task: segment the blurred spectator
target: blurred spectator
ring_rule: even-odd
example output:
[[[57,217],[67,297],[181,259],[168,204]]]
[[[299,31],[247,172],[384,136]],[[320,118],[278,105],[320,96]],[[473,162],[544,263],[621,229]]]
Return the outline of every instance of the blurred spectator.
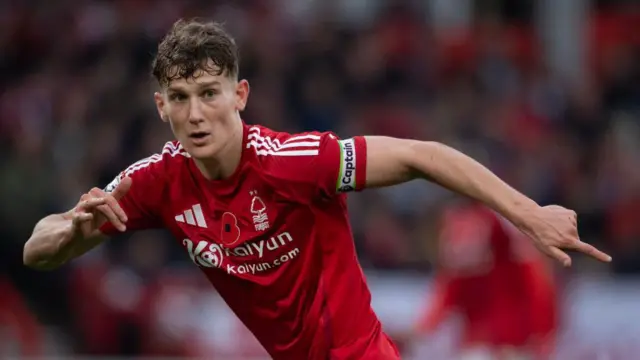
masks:
[[[3,340],[0,344],[0,355],[5,358],[18,356],[31,357],[36,357],[44,355],[43,333],[39,326],[38,321],[29,310],[21,296],[8,280],[0,276],[0,311],[0,332]]]
[[[440,248],[431,305],[416,325],[414,332],[408,334],[408,339],[430,335],[455,315],[461,316],[462,325],[459,342],[456,347],[456,359],[545,359],[551,355],[558,326],[558,303],[550,262],[527,242],[521,232],[488,209],[477,204],[467,204],[448,208],[443,217],[439,241]]]

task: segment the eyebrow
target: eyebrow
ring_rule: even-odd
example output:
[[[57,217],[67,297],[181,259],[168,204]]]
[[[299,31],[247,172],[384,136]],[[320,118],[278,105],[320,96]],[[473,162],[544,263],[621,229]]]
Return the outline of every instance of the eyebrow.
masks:
[[[197,85],[199,89],[205,88],[217,85],[220,85],[220,82],[216,80],[211,81],[199,83]],[[170,91],[178,92],[185,91],[183,87],[177,86],[171,86],[167,89]]]

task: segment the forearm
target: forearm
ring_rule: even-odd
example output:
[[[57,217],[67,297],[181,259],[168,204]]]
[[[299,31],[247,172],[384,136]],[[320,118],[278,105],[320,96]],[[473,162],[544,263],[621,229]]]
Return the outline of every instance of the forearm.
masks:
[[[570,266],[571,258],[560,249],[578,250],[604,262],[611,262],[611,257],[595,248],[580,241],[577,230],[577,215],[574,211],[557,206],[549,206],[541,207],[529,198],[512,188],[481,164],[467,156],[447,146],[437,143],[377,136],[367,136],[366,141],[366,187],[371,188],[389,186],[405,182],[420,177],[433,181],[449,189],[479,201],[501,214],[532,239],[539,250],[561,262],[566,266]]]
[[[71,220],[66,219],[64,214],[53,214],[44,218],[37,223],[31,236],[24,246],[23,259],[25,265],[37,269],[46,270],[56,268],[65,262],[71,246]]]
[[[468,156],[454,149],[442,144],[434,142],[420,142],[416,141],[411,144],[410,166],[415,175],[427,178],[451,190],[479,201],[498,212],[517,225],[522,225],[525,221],[528,211],[536,207],[536,203],[507,184],[484,166]]]
[[[72,233],[72,221],[69,213],[49,215],[38,222],[35,227],[32,235],[29,240],[25,243],[23,255],[23,260],[24,264],[32,268],[40,270],[52,270],[62,265],[68,261],[86,252],[101,242],[103,237],[97,232],[89,238],[80,238]]]

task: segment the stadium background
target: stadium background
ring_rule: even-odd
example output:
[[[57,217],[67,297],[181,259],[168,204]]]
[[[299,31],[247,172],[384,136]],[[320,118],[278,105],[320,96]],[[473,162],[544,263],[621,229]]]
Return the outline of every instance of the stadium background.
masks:
[[[4,0],[0,2],[0,239],[0,356],[25,355],[97,356],[180,355],[188,348],[209,358],[242,359],[255,354],[255,340],[239,325],[179,247],[162,232],[146,232],[116,239],[67,266],[50,274],[31,271],[21,265],[22,247],[36,221],[47,213],[67,210],[90,186],[104,185],[127,164],[157,151],[171,135],[169,127],[159,121],[152,100],[153,85],[148,70],[156,42],[178,17],[202,16],[224,21],[241,46],[241,75],[253,86],[244,120],[284,130],[332,129],[341,135],[378,134],[442,141],[465,151],[542,204],[558,203],[578,210],[582,238],[613,254],[615,262],[609,267],[579,258],[571,270],[556,269],[562,307],[561,340],[556,351],[560,359],[633,359],[640,352],[640,220],[640,4],[636,1],[543,0],[428,0],[420,1],[342,0],[204,1],[98,0],[20,1]],[[456,198],[437,187],[418,182],[350,197],[357,250],[373,291],[373,304],[387,329],[405,329],[428,299],[434,258],[436,218]],[[445,357],[449,334],[445,332],[424,343],[432,358]]]

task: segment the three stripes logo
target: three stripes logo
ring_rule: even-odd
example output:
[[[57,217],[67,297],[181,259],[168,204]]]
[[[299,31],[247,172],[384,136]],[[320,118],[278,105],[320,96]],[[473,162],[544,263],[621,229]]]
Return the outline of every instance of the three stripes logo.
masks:
[[[186,210],[181,214],[175,216],[175,220],[180,223],[185,223],[191,225],[197,226],[201,228],[207,228],[207,226],[200,204],[197,204]]]
[[[270,155],[273,156],[314,156],[319,154],[320,141],[321,137],[317,135],[309,134],[292,137],[281,143],[278,139],[274,139],[268,136],[263,136],[259,127],[251,127],[249,130],[248,141],[246,147],[255,149],[257,155],[262,156]]]

